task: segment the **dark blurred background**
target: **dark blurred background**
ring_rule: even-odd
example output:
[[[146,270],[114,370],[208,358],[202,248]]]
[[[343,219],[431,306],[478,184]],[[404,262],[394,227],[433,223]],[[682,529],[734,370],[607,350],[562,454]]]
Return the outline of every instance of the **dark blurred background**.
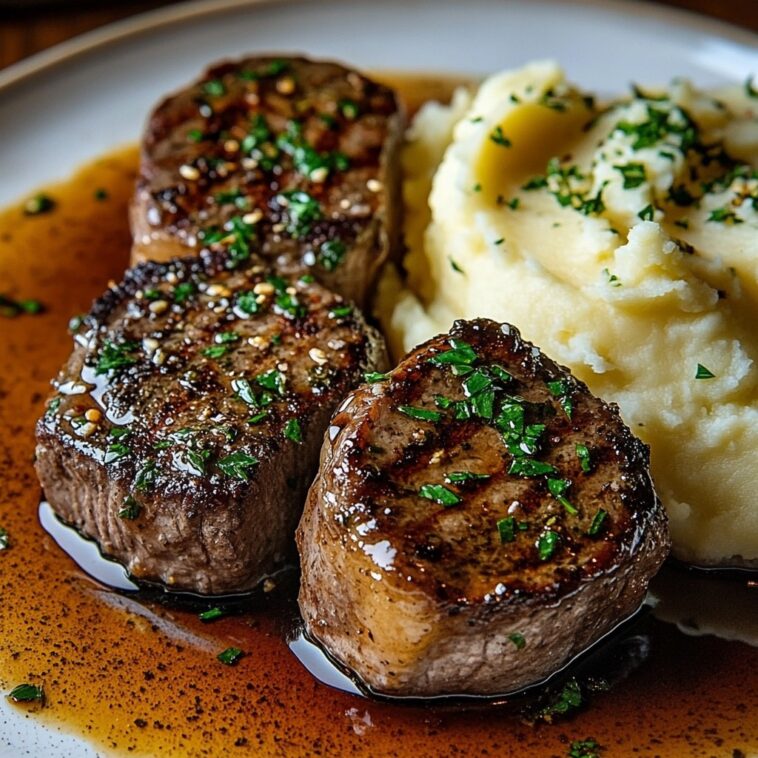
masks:
[[[0,68],[4,67],[64,40],[107,23],[145,11],[176,3],[180,0],[155,0],[151,2],[127,0],[91,0],[87,2],[71,2],[67,0],[49,0],[41,2],[34,0],[0,0]],[[660,0],[655,4],[682,8],[733,24],[741,28],[758,32],[758,0]],[[758,48],[758,34],[755,43]]]

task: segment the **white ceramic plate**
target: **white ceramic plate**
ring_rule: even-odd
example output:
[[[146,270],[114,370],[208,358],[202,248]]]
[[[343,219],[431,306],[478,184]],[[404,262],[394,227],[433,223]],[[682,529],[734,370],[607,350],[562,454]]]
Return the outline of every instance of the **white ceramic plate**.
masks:
[[[631,80],[643,83],[664,82],[675,75],[689,77],[705,87],[744,79],[750,72],[758,72],[758,48],[754,35],[691,15],[637,2],[569,2],[482,0],[279,0],[206,0],[172,7],[123,22],[84,36],[0,72],[0,204],[8,203],[39,185],[67,176],[78,164],[117,145],[138,139],[147,111],[162,94],[191,80],[212,60],[254,51],[300,52],[340,59],[365,69],[393,69],[484,74],[543,57],[553,57],[565,66],[570,77],[586,87],[611,92],[625,88]],[[48,758],[97,755],[79,739],[43,728],[13,710],[0,698],[0,758],[44,755]]]

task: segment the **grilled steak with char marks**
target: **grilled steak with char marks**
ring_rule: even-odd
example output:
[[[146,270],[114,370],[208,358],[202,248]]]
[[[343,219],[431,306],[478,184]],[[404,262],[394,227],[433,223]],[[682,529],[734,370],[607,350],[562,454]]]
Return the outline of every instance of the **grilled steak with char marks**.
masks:
[[[259,57],[216,65],[194,84],[163,101],[152,114],[144,137],[141,164],[131,216],[134,237],[133,260],[163,260],[207,247],[223,249],[235,261],[245,259],[253,249],[281,267],[310,269],[324,285],[364,306],[375,275],[397,241],[400,195],[397,151],[403,131],[403,117],[393,91],[335,63],[293,58]]]
[[[136,578],[162,581],[171,588],[200,593],[229,593],[249,590],[285,564],[294,554],[293,536],[307,489],[317,468],[319,446],[331,412],[366,371],[385,365],[382,339],[352,306],[308,277],[296,280],[277,276],[253,258],[232,271],[223,255],[208,254],[162,264],[146,263],[134,268],[96,303],[76,333],[74,351],[55,382],[57,391],[37,427],[37,470],[46,496],[59,516],[99,542],[104,553],[121,561]]]
[[[504,694],[541,681],[637,610],[669,547],[667,521],[650,479],[647,449],[622,422],[616,408],[590,395],[588,388],[522,338],[514,327],[479,320],[456,323],[450,334],[434,338],[413,351],[385,379],[356,389],[335,413],[323,447],[319,474],[311,488],[297,536],[303,574],[299,602],[308,633],[375,692],[391,695]]]

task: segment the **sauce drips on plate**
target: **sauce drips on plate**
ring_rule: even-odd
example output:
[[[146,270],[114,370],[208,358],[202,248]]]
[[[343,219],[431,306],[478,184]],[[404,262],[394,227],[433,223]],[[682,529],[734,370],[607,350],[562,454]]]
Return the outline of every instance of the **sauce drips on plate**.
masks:
[[[46,307],[42,313],[0,319],[0,524],[8,533],[9,547],[0,552],[0,693],[24,681],[44,686],[45,705],[28,714],[31,719],[78,734],[105,752],[117,754],[180,755],[276,754],[299,755],[568,755],[572,740],[596,739],[608,755],[731,755],[758,749],[755,704],[758,700],[758,648],[713,637],[693,637],[651,617],[646,620],[647,659],[610,690],[596,695],[587,708],[568,720],[531,726],[511,708],[464,710],[373,701],[319,683],[287,648],[296,616],[294,583],[286,583],[252,603],[212,622],[202,622],[196,608],[118,592],[93,579],[63,551],[37,520],[40,493],[33,467],[35,421],[43,411],[50,381],[70,351],[69,317],[86,310],[110,280],[119,280],[127,264],[130,242],[126,212],[137,163],[137,149],[129,146],[84,166],[71,180],[45,190],[57,207],[40,215],[25,216],[21,205],[0,212],[0,293],[18,300],[37,299]],[[449,92],[450,83],[391,78],[413,103]],[[24,716],[2,696],[0,744],[21,745],[18,724]],[[245,654],[235,666],[223,665],[216,656],[229,647],[240,648]],[[746,603],[745,614],[756,612]]]

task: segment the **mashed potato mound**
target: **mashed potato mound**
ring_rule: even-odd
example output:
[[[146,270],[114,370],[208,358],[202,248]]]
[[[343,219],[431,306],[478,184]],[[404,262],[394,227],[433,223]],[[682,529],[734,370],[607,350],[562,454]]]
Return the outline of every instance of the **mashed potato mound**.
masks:
[[[396,355],[449,328],[455,318],[489,317],[514,324],[549,355],[567,366],[599,396],[619,404],[626,423],[651,447],[652,468],[658,491],[668,510],[676,556],[697,564],[758,565],[758,327],[758,96],[749,84],[712,97],[679,80],[666,90],[635,91],[632,96],[604,104],[568,85],[559,66],[545,61],[488,78],[474,96],[461,90],[448,107],[430,103],[415,118],[404,157],[407,254],[403,274],[388,269],[379,288],[378,312]]]

